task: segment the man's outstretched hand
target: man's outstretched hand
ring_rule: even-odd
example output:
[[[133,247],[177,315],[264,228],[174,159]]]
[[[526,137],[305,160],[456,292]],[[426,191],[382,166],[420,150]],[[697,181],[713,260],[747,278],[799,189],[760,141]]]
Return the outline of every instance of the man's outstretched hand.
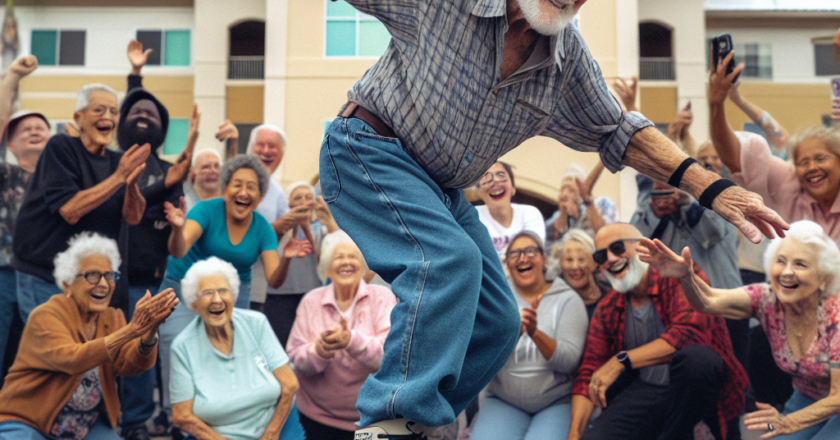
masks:
[[[761,196],[737,186],[732,186],[720,193],[712,203],[712,208],[722,217],[734,225],[753,243],[760,243],[762,235],[772,238],[785,236],[785,230],[789,229],[789,224],[779,216],[776,212],[765,205]]]

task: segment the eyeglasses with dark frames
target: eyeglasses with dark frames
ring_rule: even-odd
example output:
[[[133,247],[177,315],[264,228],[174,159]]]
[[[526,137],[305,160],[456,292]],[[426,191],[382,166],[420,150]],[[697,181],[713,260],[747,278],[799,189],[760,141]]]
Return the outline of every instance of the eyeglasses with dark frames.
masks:
[[[504,171],[497,171],[495,174],[491,172],[485,173],[479,181],[479,186],[483,187],[491,185],[495,181],[502,183],[509,180],[509,175]]]
[[[107,282],[113,282],[119,280],[120,274],[118,271],[112,271],[102,272],[94,270],[91,270],[76,274],[76,277],[84,277],[87,282],[93,285],[97,285],[100,281],[103,276]]]
[[[629,242],[640,241],[640,238],[630,238],[626,239],[622,239],[612,242],[605,248],[596,250],[592,255],[596,264],[600,265],[606,262],[608,258],[608,251],[617,256],[624,254],[626,250],[625,242]]]
[[[516,260],[523,254],[529,258],[533,258],[539,254],[543,254],[543,249],[539,247],[534,246],[530,246],[522,249],[517,249],[509,251],[507,258],[512,260]]]

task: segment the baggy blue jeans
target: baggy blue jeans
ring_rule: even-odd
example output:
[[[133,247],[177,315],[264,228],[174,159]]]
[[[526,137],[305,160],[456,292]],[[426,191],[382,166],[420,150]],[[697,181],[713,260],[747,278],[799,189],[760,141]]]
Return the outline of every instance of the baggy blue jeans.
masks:
[[[517,306],[486,228],[479,220],[476,210],[464,198],[462,190],[441,188],[402,148],[400,139],[381,137],[362,120],[338,118],[332,124],[322,145],[320,159],[320,181],[323,195],[340,227],[352,237],[362,252],[370,268],[388,282],[399,300],[391,314],[391,330],[386,340],[380,369],[361,388],[357,404],[362,419],[356,424],[362,427],[381,420],[404,417],[428,426],[440,426],[454,421],[457,414],[470,403],[503,366],[513,349],[519,335],[520,319]]]

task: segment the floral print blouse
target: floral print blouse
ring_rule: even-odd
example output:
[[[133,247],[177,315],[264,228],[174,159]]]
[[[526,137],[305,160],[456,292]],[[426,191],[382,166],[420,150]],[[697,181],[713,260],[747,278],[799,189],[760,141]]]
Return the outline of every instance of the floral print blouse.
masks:
[[[53,438],[62,439],[83,440],[87,435],[90,429],[95,423],[99,415],[99,408],[102,396],[99,367],[95,367],[85,373],[78,387],[67,403],[61,410],[55,420],[50,433]]]
[[[792,375],[794,388],[807,397],[817,400],[827,397],[830,389],[830,363],[840,362],[840,308],[840,296],[832,295],[821,299],[817,312],[818,327],[817,336],[800,359],[795,359],[788,343],[784,317],[784,305],[780,303],[768,283],[745,286],[751,300],[751,315],[759,320],[771,346],[776,364],[785,372]]]

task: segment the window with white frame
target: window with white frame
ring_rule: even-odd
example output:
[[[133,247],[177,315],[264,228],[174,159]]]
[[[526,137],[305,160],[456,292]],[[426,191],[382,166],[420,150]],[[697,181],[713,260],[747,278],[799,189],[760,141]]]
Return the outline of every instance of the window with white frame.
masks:
[[[384,25],[376,18],[358,11],[344,0],[333,1],[327,0],[326,5],[325,36],[325,56],[330,57],[378,57],[382,55],[390,41],[390,35]]]
[[[190,66],[190,60],[191,51],[190,40],[190,30],[137,30],[136,35],[137,40],[143,44],[144,49],[153,49],[149,56],[146,65],[155,66]]]
[[[744,44],[733,44],[733,48],[735,52],[736,62],[745,62],[745,67],[741,75],[747,78],[751,78],[772,79],[772,48],[771,44],[765,43],[748,43]]]
[[[84,66],[85,62],[85,53],[86,31],[80,30],[33,29],[31,33],[31,43],[30,52],[38,58],[39,65],[46,66]]]

